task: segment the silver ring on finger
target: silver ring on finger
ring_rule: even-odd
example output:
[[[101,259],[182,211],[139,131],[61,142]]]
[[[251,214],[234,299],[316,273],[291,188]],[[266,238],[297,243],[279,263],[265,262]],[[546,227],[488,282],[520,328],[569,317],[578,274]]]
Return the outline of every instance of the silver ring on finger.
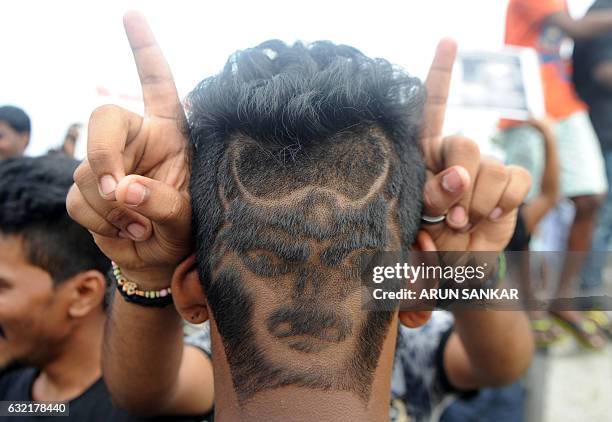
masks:
[[[431,216],[423,215],[421,218],[423,224],[428,225],[433,225],[441,223],[445,221],[447,217],[445,216],[447,215],[435,216]]]

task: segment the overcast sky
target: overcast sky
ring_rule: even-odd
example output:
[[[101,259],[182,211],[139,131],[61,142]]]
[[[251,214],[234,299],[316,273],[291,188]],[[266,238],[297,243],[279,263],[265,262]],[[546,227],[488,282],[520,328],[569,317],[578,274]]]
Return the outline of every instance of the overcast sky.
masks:
[[[298,39],[308,41],[326,39],[355,46],[368,55],[382,57],[401,65],[417,76],[424,76],[438,39],[452,35],[466,49],[495,49],[502,45],[506,0],[419,0],[335,1],[331,0],[279,1],[150,1],[60,1],[4,0],[0,6],[0,37],[2,41],[0,65],[0,104],[14,104],[22,107],[31,115],[33,126],[32,140],[28,153],[33,155],[43,153],[60,143],[69,124],[76,121],[85,122],[95,106],[111,102],[138,109],[139,102],[121,99],[126,96],[140,96],[140,88],[122,25],[122,14],[129,9],[140,9],[148,18],[175,76],[180,95],[184,97],[198,81],[218,71],[230,53],[271,38],[277,38],[290,42]],[[580,16],[592,0],[570,0],[571,11]],[[104,88],[110,96],[100,96],[98,87]]]

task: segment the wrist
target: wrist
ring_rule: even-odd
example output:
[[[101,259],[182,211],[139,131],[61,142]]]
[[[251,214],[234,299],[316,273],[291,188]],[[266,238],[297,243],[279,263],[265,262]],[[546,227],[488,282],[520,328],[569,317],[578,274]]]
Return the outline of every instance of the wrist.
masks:
[[[147,290],[155,290],[170,287],[174,269],[170,270],[166,268],[162,268],[154,269],[150,268],[142,270],[126,269],[120,266],[119,266],[124,277],[129,280],[135,283],[140,287]]]
[[[134,303],[143,306],[149,307],[162,308],[172,304],[173,300],[171,293],[171,287],[168,285],[160,289],[152,289],[148,287],[144,287],[133,280],[128,278],[117,264],[113,262],[113,272],[116,282],[117,289],[126,301]],[[155,281],[162,278],[155,277]]]

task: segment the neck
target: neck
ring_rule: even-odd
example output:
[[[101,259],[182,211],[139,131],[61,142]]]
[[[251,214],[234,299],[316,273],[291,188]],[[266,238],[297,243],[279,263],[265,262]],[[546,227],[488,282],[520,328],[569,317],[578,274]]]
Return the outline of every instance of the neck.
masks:
[[[41,371],[32,388],[32,398],[37,401],[66,401],[76,398],[81,394],[101,377],[101,353],[105,315],[101,313],[96,313],[77,323],[78,325],[62,345],[56,357],[40,368]]]
[[[347,421],[387,421],[389,416],[391,377],[397,334],[397,318],[393,319],[384,343],[373,381],[370,398],[366,403],[354,393],[342,391],[325,391],[293,386],[283,387],[258,393],[245,404],[240,405],[234,390],[230,370],[218,332],[213,321],[211,321],[211,331],[213,342],[213,363],[215,374],[215,419],[221,422],[249,420],[283,421],[292,420],[315,420],[340,422]]]

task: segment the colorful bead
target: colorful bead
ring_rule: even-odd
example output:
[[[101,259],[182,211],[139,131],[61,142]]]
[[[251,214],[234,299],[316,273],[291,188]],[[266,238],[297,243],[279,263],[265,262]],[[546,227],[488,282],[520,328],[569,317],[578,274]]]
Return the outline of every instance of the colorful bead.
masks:
[[[112,262],[113,273],[118,285],[124,293],[125,292],[128,296],[135,295],[151,299],[160,298],[166,297],[171,294],[171,288],[169,287],[164,289],[151,291],[146,291],[140,290],[135,282],[130,281],[126,278],[123,275],[120,268],[118,267],[116,263]]]

